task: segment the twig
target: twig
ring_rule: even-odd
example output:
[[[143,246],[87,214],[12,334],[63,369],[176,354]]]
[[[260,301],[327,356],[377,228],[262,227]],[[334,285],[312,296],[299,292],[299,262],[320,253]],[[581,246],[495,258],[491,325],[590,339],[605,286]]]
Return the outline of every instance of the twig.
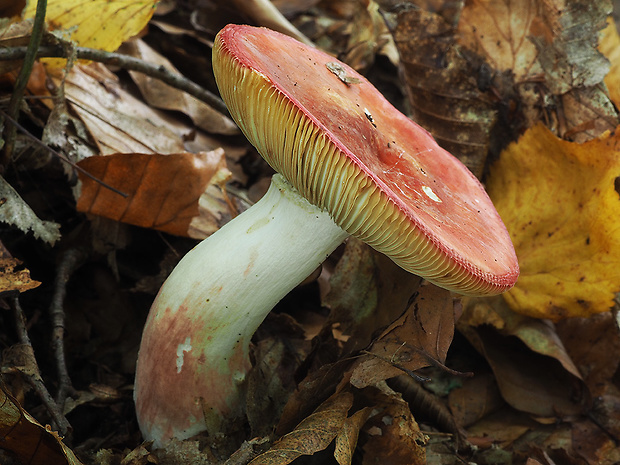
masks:
[[[190,80],[179,74],[172,72],[163,66],[157,66],[140,59],[119,53],[109,52],[83,47],[76,47],[71,51],[76,53],[77,59],[85,59],[121,67],[128,70],[137,71],[160,80],[173,87],[186,92],[209,105],[224,115],[229,114],[225,105],[219,97]],[[60,45],[47,45],[39,47],[37,58],[43,57],[58,58],[67,58],[68,52]],[[25,56],[28,47],[8,47],[0,50],[0,61],[20,59]]]
[[[86,258],[86,254],[82,249],[74,248],[66,251],[62,256],[56,271],[56,276],[54,284],[54,292],[49,310],[52,324],[52,338],[51,343],[57,365],[58,385],[58,389],[56,397],[56,402],[61,408],[63,407],[68,393],[75,393],[67,368],[64,347],[65,317],[63,305],[66,294],[66,285],[74,271],[83,263]]]
[[[15,83],[13,92],[8,107],[8,114],[12,119],[17,120],[23,95],[27,85],[37,53],[42,38],[47,4],[47,0],[38,0],[32,31],[29,44],[25,49],[22,67]],[[16,128],[12,125],[7,125],[4,132],[5,140],[5,144],[4,151],[0,159],[0,170],[3,171],[10,162],[14,148],[16,135]]]
[[[32,354],[32,366],[36,368],[32,374],[29,374],[24,371],[19,371],[34,389],[46,407],[59,432],[63,436],[72,429],[68,421],[63,414],[61,408],[55,401],[47,389],[41,377],[30,339],[27,332],[25,319],[17,294],[12,300],[12,304],[18,337],[21,344],[28,347],[30,354]]]

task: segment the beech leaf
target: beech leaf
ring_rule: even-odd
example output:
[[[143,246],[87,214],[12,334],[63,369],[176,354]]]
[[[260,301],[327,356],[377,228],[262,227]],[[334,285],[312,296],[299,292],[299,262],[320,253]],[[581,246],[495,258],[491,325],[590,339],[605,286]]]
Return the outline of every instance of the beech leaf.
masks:
[[[228,206],[220,188],[230,176],[225,164],[224,151],[219,149],[214,151],[197,154],[185,153],[167,155],[149,154],[120,154],[90,157],[80,162],[79,166],[98,179],[128,195],[126,199],[96,181],[81,174],[82,187],[76,210],[147,228],[151,228],[177,235],[202,238],[216,231],[226,219]],[[205,211],[200,220],[201,204],[209,203],[203,199],[203,194],[215,200],[220,210]],[[198,222],[202,226],[196,229]]]
[[[286,465],[302,455],[311,455],[325,449],[341,431],[353,402],[352,393],[344,392],[331,397],[320,405],[317,410],[305,419],[292,431],[281,438],[266,452],[253,459],[249,465]]]
[[[503,295],[513,310],[523,314],[557,321],[567,317],[584,316],[607,311],[614,305],[614,295],[620,291],[620,198],[617,188],[620,175],[620,133],[611,134],[582,144],[560,140],[541,124],[528,130],[517,142],[512,144],[502,153],[499,161],[492,168],[486,187],[509,231],[519,259],[521,274],[514,288]]]
[[[81,46],[108,51],[115,51],[123,42],[136,35],[145,27],[153,14],[158,0],[47,0],[46,21],[51,29],[58,29],[69,31],[71,40]],[[23,13],[23,18],[30,18],[34,16],[37,4],[37,0],[28,0],[27,6]]]
[[[19,260],[9,257],[2,257],[0,253],[0,295],[4,292],[18,290],[20,293],[37,287],[42,283],[31,279],[29,271],[26,269],[16,269],[22,264]]]
[[[0,383],[0,448],[13,452],[21,462],[31,465],[82,465],[69,448],[65,446],[60,435],[41,425],[20,406],[18,402],[6,389],[4,385]]]

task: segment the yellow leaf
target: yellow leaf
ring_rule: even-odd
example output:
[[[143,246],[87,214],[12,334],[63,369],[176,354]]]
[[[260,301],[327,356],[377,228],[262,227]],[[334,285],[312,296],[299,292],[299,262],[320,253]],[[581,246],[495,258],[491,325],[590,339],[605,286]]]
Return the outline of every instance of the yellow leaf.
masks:
[[[545,127],[538,125],[528,130],[517,142],[510,145],[501,155],[500,159],[492,168],[487,186],[489,193],[509,231],[519,259],[521,274],[515,287],[503,296],[511,308],[520,313],[540,318],[548,318],[555,321],[568,317],[585,316],[609,310],[612,306],[615,293],[620,292],[620,197],[616,190],[620,174],[620,133],[615,133],[581,144],[558,139]]]
[[[114,51],[126,40],[138,34],[147,24],[153,13],[158,0],[48,0],[47,6],[46,21],[50,29],[70,30],[71,40],[81,46],[108,51]],[[37,0],[29,0],[23,14],[24,18],[30,18],[34,16],[37,4]]]

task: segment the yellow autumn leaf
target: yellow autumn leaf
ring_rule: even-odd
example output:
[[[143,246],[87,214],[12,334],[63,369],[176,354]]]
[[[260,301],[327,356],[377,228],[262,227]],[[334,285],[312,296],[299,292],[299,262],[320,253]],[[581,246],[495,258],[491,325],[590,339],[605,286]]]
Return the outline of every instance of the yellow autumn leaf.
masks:
[[[158,0],[48,0],[47,4],[46,21],[51,30],[64,30],[69,32],[71,40],[80,46],[98,49],[106,51],[114,51],[126,40],[136,35],[145,27],[152,16]],[[23,14],[24,19],[34,17],[38,0],[29,0]]]
[[[566,317],[585,316],[609,310],[612,306],[615,293],[620,292],[620,197],[617,191],[620,186],[620,133],[607,134],[598,139],[580,144],[559,139],[543,126],[539,125],[528,130],[516,143],[512,143],[501,155],[500,159],[492,168],[487,186],[489,192],[510,233],[518,255],[521,274],[514,288],[503,295],[511,308],[519,313],[557,321]]]

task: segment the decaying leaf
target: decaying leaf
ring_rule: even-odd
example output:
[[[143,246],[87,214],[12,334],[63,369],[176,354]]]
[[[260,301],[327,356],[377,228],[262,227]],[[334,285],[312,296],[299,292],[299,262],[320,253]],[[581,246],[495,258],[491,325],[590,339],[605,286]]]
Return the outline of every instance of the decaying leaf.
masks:
[[[7,390],[4,385],[0,383],[0,448],[10,451],[16,455],[21,462],[33,465],[81,465],[81,463],[69,448],[65,446],[58,434],[48,428],[41,425],[21,407],[17,401]]]
[[[606,311],[612,307],[615,294],[620,291],[620,195],[617,190],[620,176],[620,133],[611,134],[582,144],[560,140],[541,124],[527,131],[517,143],[513,143],[503,152],[499,161],[492,168],[487,185],[488,190],[511,235],[519,260],[521,274],[515,287],[503,295],[513,310],[531,316],[556,320],[573,316],[585,316]]]
[[[367,388],[364,392],[376,413],[365,423],[364,432],[365,439],[363,447],[364,453],[363,465],[379,464],[402,465],[426,465],[425,446],[428,440],[419,427],[413,416],[407,403],[397,394],[383,384],[379,389]]]
[[[21,263],[20,261],[14,258],[7,257],[7,258],[0,257],[0,294],[9,291],[14,291],[23,292],[37,287],[42,283],[31,279],[29,270],[25,269],[15,269],[20,267]]]
[[[15,227],[25,233],[32,232],[35,238],[40,239],[52,246],[60,237],[60,225],[54,222],[39,219],[33,210],[28,206],[11,185],[6,182],[4,178],[0,177],[0,221]]]
[[[367,356],[359,360],[351,376],[351,383],[358,388],[364,387],[406,372],[412,372],[435,363],[443,363],[452,340],[455,320],[455,307],[450,292],[429,283],[420,287],[411,304],[403,315],[386,329],[373,343]]]
[[[118,0],[114,1],[102,0],[48,0],[47,5],[46,20],[50,28],[67,31],[72,41],[81,46],[110,51],[114,51],[126,40],[138,34],[146,25],[154,13],[157,0]],[[37,0],[28,0],[26,8],[23,13],[23,18],[32,18],[36,12]]]
[[[71,110],[75,112],[84,123],[99,148],[99,153],[105,155],[115,153],[175,153],[184,151],[183,138],[193,130],[177,122],[160,111],[153,109],[132,95],[120,85],[118,77],[101,64],[94,63],[87,66],[75,65],[64,81],[65,96]],[[50,74],[55,84],[59,87],[63,79],[62,74],[51,70]]]
[[[156,108],[179,111],[187,114],[198,127],[211,133],[230,135],[238,134],[239,130],[237,126],[229,117],[225,116],[198,99],[159,80],[135,71],[130,71],[131,76],[138,86],[147,103]],[[176,73],[179,73],[169,61],[141,40],[133,40],[124,47],[124,52],[150,63],[164,68]]]
[[[292,431],[281,438],[266,452],[253,459],[249,464],[253,465],[286,465],[302,455],[311,455],[325,449],[336,437],[342,429],[353,402],[352,394],[344,392],[332,397],[326,401],[312,414],[305,419]]]
[[[119,154],[88,158],[80,162],[79,166],[98,179],[128,195],[127,199],[108,189],[92,179],[80,174],[82,187],[76,210],[110,218],[114,220],[184,236],[190,236],[190,226],[192,234],[204,237],[216,231],[227,218],[228,206],[222,190],[223,185],[228,179],[231,173],[227,170],[223,150],[218,150],[199,154],[181,153],[168,155],[146,154]],[[204,201],[219,204],[219,209],[210,211],[211,217],[202,217],[202,228],[198,230],[194,221],[199,215],[203,194],[209,198]]]
[[[457,45],[456,22],[462,2],[444,2],[438,11],[429,11],[422,7],[407,8],[398,14],[397,25],[393,32],[395,43],[400,53],[403,72],[406,80],[408,97],[412,107],[414,119],[432,133],[440,145],[455,155],[477,176],[481,177],[490,142],[490,131],[497,117],[493,102],[495,98],[489,90],[492,70],[480,56],[460,50]],[[486,82],[480,82],[480,75]]]

